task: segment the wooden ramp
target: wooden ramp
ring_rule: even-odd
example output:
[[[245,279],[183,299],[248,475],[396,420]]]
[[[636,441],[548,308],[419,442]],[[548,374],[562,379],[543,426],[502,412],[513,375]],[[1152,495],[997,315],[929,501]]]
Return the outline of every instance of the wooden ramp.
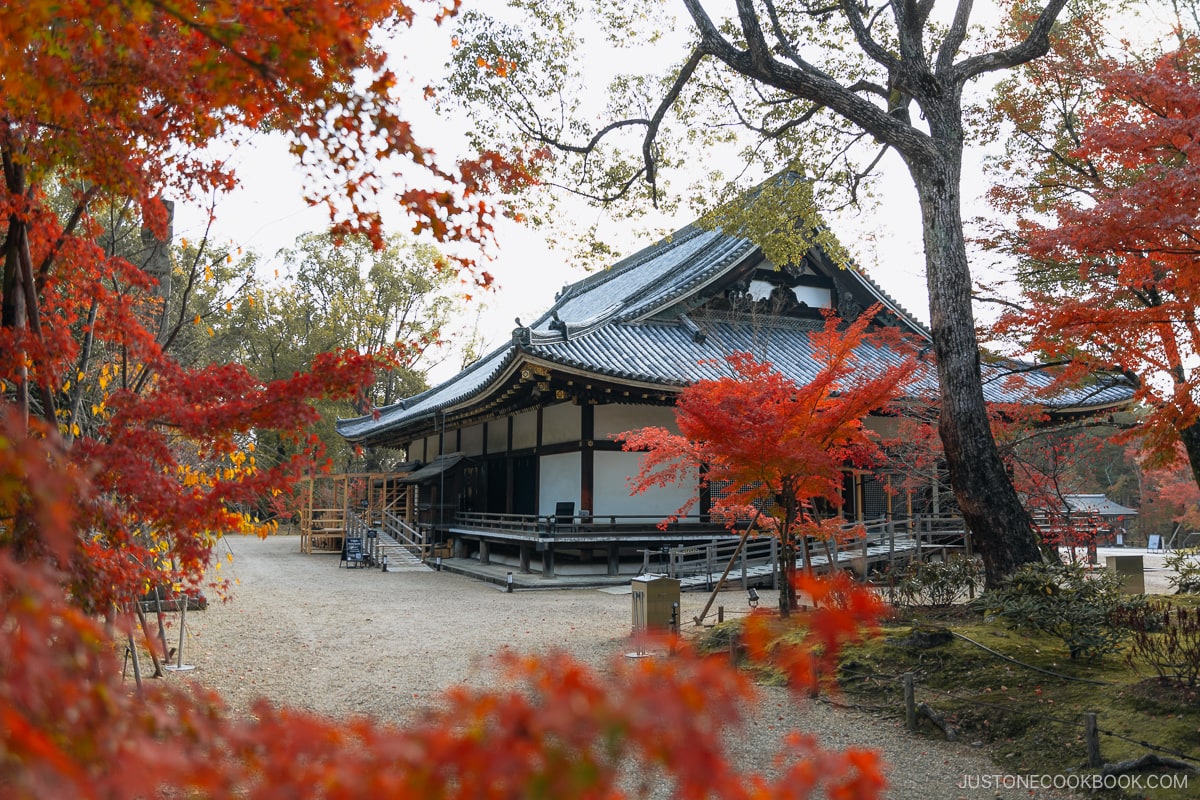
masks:
[[[408,572],[419,571],[424,572],[433,570],[430,566],[424,562],[420,556],[414,553],[412,547],[396,540],[384,530],[377,530],[376,537],[374,560],[381,565],[386,557],[389,572]]]

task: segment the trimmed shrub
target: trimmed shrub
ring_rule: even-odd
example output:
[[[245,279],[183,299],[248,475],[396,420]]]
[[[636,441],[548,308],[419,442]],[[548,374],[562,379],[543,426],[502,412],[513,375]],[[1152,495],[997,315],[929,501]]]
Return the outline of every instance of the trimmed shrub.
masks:
[[[986,615],[1002,619],[1012,626],[1036,629],[1059,639],[1066,645],[1071,658],[1099,658],[1117,650],[1131,632],[1119,623],[1121,619],[1137,616],[1145,605],[1145,598],[1123,596],[1120,592],[1120,578],[1105,571],[1089,572],[1080,564],[1034,563],[1022,566],[1004,587],[988,592],[978,602]]]
[[[910,607],[923,604],[935,607],[946,607],[969,596],[980,583],[981,572],[979,563],[973,559],[958,558],[945,561],[917,562],[910,563],[895,587],[897,605]]]

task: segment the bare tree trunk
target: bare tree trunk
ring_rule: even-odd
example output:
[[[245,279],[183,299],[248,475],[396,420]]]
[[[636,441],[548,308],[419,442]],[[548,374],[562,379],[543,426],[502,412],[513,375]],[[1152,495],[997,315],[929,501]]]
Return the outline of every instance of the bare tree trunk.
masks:
[[[14,330],[20,330],[26,326],[25,293],[22,283],[22,271],[20,257],[20,248],[23,241],[24,221],[14,212],[9,218],[4,242],[3,280],[0,286],[0,326]],[[23,364],[18,366],[15,378],[15,406],[27,428],[29,420],[30,406],[27,368]],[[3,155],[4,178],[8,194],[15,197],[23,195],[25,185],[23,168],[11,158],[6,150]]]
[[[984,563],[986,586],[994,587],[1021,564],[1042,559],[1032,520],[1020,501],[993,439],[982,387],[979,346],[972,312],[971,279],[961,219],[960,184],[962,143],[961,116],[953,100],[941,108],[924,106],[936,142],[942,143],[941,158],[907,162],[918,192],[921,207],[932,332],[937,364],[941,405],[939,429],[954,494]]]
[[[1193,478],[1197,485],[1200,485],[1200,422],[1183,428],[1178,428],[1178,434],[1186,452],[1192,472]]]

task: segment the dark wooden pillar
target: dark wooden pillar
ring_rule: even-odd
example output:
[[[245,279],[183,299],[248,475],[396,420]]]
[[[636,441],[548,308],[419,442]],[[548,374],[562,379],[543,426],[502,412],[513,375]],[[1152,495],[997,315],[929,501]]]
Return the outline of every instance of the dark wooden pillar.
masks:
[[[513,513],[514,478],[514,462],[512,454],[513,436],[513,418],[511,414],[506,418],[507,426],[505,454],[506,461],[505,478],[506,485],[505,492],[505,507],[504,512],[509,514]]]
[[[594,506],[594,448],[595,406],[585,403],[581,408],[581,439],[580,462],[580,511],[585,510],[594,513],[596,510]]]

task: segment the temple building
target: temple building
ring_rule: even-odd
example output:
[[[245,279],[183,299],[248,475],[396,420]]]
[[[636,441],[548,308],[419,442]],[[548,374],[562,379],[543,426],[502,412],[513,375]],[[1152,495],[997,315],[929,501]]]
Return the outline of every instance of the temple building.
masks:
[[[538,554],[543,572],[555,570],[555,561],[602,562],[611,576],[650,547],[704,541],[727,532],[707,520],[709,498],[701,491],[699,479],[632,496],[627,479],[639,471],[639,454],[622,451],[613,434],[651,425],[674,429],[673,400],[691,382],[723,376],[726,355],[749,352],[800,384],[810,380],[816,371],[809,334],[822,326],[827,309],[848,320],[877,304],[882,307],[872,324],[897,327],[910,336],[928,343],[929,331],[858,269],[840,267],[815,245],[794,263],[772,264],[752,240],[693,224],[597,273],[563,288],[552,307],[530,324],[519,323],[508,342],[443,384],[366,416],[338,421],[337,431],[355,445],[401,450],[408,462],[399,481],[413,489],[405,514],[411,525],[436,544],[454,544],[454,553],[486,560],[503,555],[527,571]],[[985,362],[984,388],[989,403],[1038,402],[1053,416],[1103,413],[1129,403],[1130,389],[1114,384],[1058,392],[1049,400],[1035,395],[1052,377],[1026,370],[1021,381],[1005,380],[1006,364]],[[884,489],[885,477],[847,470],[842,514],[857,520],[914,514],[911,497],[899,499]],[[691,497],[697,498],[696,514],[660,531],[657,525]],[[899,357],[885,348],[863,346],[862,359]],[[936,381],[931,368],[916,390],[936,397]]]

